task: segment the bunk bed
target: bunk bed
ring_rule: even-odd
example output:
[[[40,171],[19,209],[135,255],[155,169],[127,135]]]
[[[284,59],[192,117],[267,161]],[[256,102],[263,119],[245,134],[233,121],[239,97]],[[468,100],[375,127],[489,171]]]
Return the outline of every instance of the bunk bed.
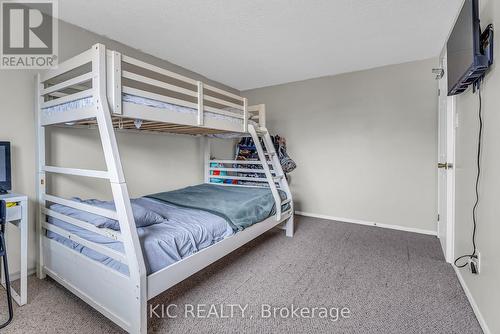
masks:
[[[247,99],[238,95],[110,50],[100,43],[86,51],[60,64],[57,69],[49,70],[37,75],[38,200],[39,204],[37,227],[39,254],[37,264],[37,276],[43,278],[48,275],[127,331],[133,333],[147,333],[147,302],[154,297],[275,226],[284,229],[287,237],[293,237],[293,199],[270,136],[265,126],[265,105],[248,106]],[[138,199],[130,199],[115,136],[118,130],[175,133],[199,136],[204,143],[204,184],[175,191],[149,195]],[[46,165],[46,130],[48,126],[89,127],[98,129],[107,168],[103,171]],[[146,230],[157,238],[166,233],[165,229],[175,230],[181,224],[192,224],[196,220],[196,228],[205,228],[212,237],[198,241],[194,248],[161,262],[157,252],[148,250],[144,235]],[[51,193],[46,181],[49,175],[66,175],[100,179],[110,184],[113,202],[61,198]],[[217,160],[211,158],[211,136],[231,137],[235,134],[254,138],[259,159],[255,161]],[[215,170],[224,172],[218,179],[251,181],[251,185],[211,182]],[[152,225],[141,226],[140,210],[146,210]],[[224,205],[232,201],[235,208]]]

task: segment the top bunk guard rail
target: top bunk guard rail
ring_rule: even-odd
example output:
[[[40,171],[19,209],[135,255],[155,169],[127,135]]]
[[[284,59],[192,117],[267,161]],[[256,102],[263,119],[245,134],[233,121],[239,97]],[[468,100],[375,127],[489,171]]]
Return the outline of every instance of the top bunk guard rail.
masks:
[[[59,64],[57,69],[47,71],[40,75],[40,118],[43,126],[56,125],[66,125],[95,126],[95,109],[98,104],[97,100],[107,101],[116,128],[118,123],[125,129],[141,130],[141,125],[145,126],[144,130],[193,134],[209,134],[231,132],[248,134],[248,124],[254,124],[257,128],[265,127],[265,109],[263,105],[249,106],[246,98],[225,90],[111,50],[106,51],[104,45],[98,44],[88,50]],[[105,91],[98,91],[93,85],[94,80],[104,80]],[[105,50],[105,58],[105,62],[98,62],[98,50]],[[185,125],[184,129],[164,125]]]
[[[48,70],[40,74],[40,79],[41,83],[44,83],[59,76],[69,72],[92,61],[94,57],[95,52],[94,51],[94,47],[89,49],[61,63],[59,63],[57,69]]]

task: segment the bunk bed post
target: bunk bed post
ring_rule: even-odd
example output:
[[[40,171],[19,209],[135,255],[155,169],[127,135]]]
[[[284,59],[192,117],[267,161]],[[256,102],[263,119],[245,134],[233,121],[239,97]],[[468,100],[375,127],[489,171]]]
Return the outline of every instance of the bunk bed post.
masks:
[[[266,128],[266,108],[265,104],[260,104],[259,107],[259,116],[258,114],[259,120],[259,126],[265,128]]]
[[[285,224],[285,232],[287,237],[293,237],[294,233],[294,210],[292,202],[291,205],[291,215],[290,217]]]
[[[107,57],[108,61],[107,72],[107,94],[111,109],[114,114],[122,115],[122,82],[121,78],[122,74],[121,63],[121,53],[114,51],[108,51]]]
[[[247,98],[243,98],[243,130],[244,132],[248,132],[248,121],[249,117],[248,110],[248,100]]]
[[[203,138],[204,154],[203,158],[204,162],[204,183],[210,183],[210,170],[211,150],[211,140],[209,137],[205,136]]]
[[[45,216],[42,209],[45,208],[46,180],[46,175],[43,168],[46,164],[45,143],[45,129],[41,124],[41,104],[44,100],[41,91],[44,88],[41,82],[40,76],[39,72],[36,76],[36,85],[35,89],[36,93],[36,109],[35,113],[36,121],[36,133],[38,145],[37,146],[37,197],[38,201],[36,227],[38,256],[37,257],[37,262],[36,271],[38,279],[44,279],[46,275],[43,270],[44,263],[43,258],[43,231],[42,224],[45,220]]]
[[[130,291],[124,291],[123,293],[130,295],[130,314],[134,315],[130,321],[130,332],[136,333],[147,334],[147,282],[145,265],[133,215],[131,204],[119,154],[117,142],[107,99],[106,84],[106,50],[104,45],[97,43],[94,47],[94,55],[92,63],[93,78],[92,84],[97,112],[96,117],[107,167],[113,196],[123,241],[129,271]]]
[[[202,81],[197,81],[197,91],[198,111],[197,124],[200,126],[204,125],[204,94],[203,90],[204,86]]]

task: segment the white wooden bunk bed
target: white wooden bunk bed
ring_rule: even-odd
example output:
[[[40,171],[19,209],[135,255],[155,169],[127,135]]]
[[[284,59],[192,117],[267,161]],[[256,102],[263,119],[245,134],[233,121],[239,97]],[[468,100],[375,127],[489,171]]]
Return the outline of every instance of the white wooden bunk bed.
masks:
[[[293,200],[270,136],[265,127],[265,105],[247,106],[247,99],[234,94],[110,50],[98,43],[90,49],[60,64],[58,68],[39,74],[37,78],[37,120],[39,165],[38,169],[39,191],[39,217],[38,221],[39,253],[37,272],[39,278],[50,276],[124,329],[133,333],[147,333],[147,301],[270,229],[277,226],[283,228],[289,237],[293,237]],[[224,170],[228,175],[216,177],[255,182],[245,187],[267,187],[272,193],[275,210],[272,216],[162,269],[148,275],[146,269],[115,135],[116,129],[177,133],[204,136],[205,183],[211,183],[212,170]],[[45,147],[46,143],[45,127],[60,126],[93,127],[98,129],[108,170],[100,171],[50,166],[46,164]],[[61,174],[109,180],[116,210],[111,210],[62,198],[47,192],[46,178],[47,174]],[[261,161],[211,160],[209,135],[232,133],[252,136]],[[48,230],[127,265],[128,275],[119,272],[47,237]],[[124,252],[119,252],[80,237],[48,222],[49,216],[121,242]],[[51,205],[57,204],[118,221],[119,231],[96,227],[89,223],[51,210]],[[244,168],[251,164],[262,166],[258,177],[240,176],[255,169]],[[286,193],[286,199],[282,200],[281,193]],[[233,183],[220,186],[235,187]]]

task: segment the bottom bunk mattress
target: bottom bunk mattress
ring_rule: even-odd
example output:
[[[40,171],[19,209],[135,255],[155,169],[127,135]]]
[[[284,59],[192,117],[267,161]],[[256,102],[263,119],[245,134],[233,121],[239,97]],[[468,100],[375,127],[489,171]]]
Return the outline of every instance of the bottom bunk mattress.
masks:
[[[273,215],[275,211],[275,204],[270,190],[266,188],[232,187],[208,184],[203,184],[173,191],[155,194],[132,200],[132,207],[146,267],[147,273],[151,274],[203,249]],[[47,237],[63,244],[82,254],[125,274],[129,274],[127,265],[79,244],[51,231],[47,231]],[[82,238],[105,246],[120,252],[124,252],[123,243],[52,217],[48,217],[48,222]],[[50,205],[51,210],[92,224],[96,226],[119,230],[119,226],[116,221],[58,204]],[[114,209],[114,203],[95,200],[81,200],[75,197],[73,200],[108,209]],[[284,200],[285,194],[280,192]]]

